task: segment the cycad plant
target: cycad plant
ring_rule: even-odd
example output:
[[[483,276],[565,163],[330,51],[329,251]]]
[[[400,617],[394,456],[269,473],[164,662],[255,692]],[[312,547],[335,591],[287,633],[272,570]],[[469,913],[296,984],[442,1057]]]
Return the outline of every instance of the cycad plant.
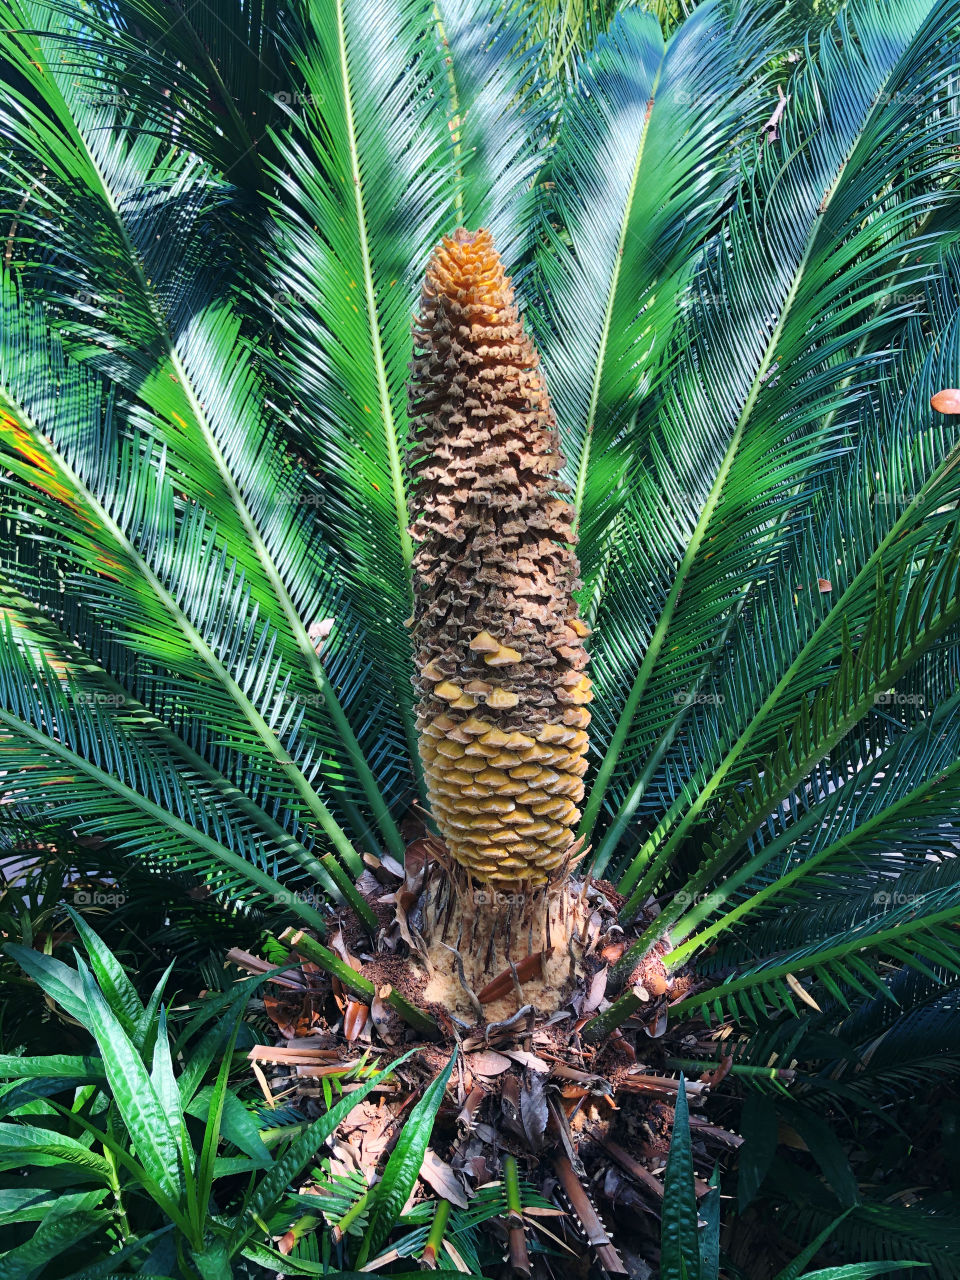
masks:
[[[384,991],[412,1025],[463,1037],[493,1008],[561,1014],[577,1053],[629,1052],[662,1073],[716,1066],[774,1133],[781,1103],[796,1122],[862,1090],[868,1069],[893,1097],[905,1080],[880,1050],[908,1056],[923,1025],[924,1064],[953,1069],[956,1045],[929,1037],[952,1016],[960,972],[955,810],[960,780],[960,442],[949,389],[960,383],[960,221],[958,217],[960,2],[851,0],[798,40],[796,15],[764,0],[706,0],[667,37],[642,5],[565,26],[584,47],[542,57],[526,7],[464,0],[317,0],[170,11],[147,0],[0,0],[3,62],[0,359],[2,478],[0,709],[5,813],[22,828],[98,838],[159,873],[172,868],[243,910],[256,905],[365,1004]],[[436,981],[432,1025],[401,969],[384,985],[375,950],[389,942]],[[866,1211],[809,1123],[807,1144],[849,1229]],[[350,917],[368,932],[355,969],[322,940]],[[379,898],[412,838],[396,933]],[[917,1257],[916,1233],[889,1228],[883,1256]],[[771,1154],[740,1186],[745,1208],[771,1169]]]

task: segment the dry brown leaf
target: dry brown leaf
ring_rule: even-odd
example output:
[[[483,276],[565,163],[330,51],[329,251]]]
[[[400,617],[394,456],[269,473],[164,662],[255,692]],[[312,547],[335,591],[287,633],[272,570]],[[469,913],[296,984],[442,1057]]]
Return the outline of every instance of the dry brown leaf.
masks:
[[[662,1008],[653,1021],[643,1024],[643,1028],[646,1034],[651,1038],[660,1038],[666,1033],[668,1021],[668,1017],[666,1008]]]
[[[402,864],[390,854],[385,854],[381,860],[381,866],[387,870],[398,879],[405,880],[405,871]]]
[[[787,984],[791,991],[803,1002],[818,1012],[822,1012],[819,1006],[813,997],[809,994],[796,977],[792,974],[788,973],[786,977]]]
[[[348,964],[356,971],[362,970],[362,962],[358,959],[350,954],[343,937],[342,931],[338,930],[337,932],[331,935],[329,942],[330,949],[334,951],[342,960]]]
[[[438,1194],[460,1208],[467,1208],[469,1203],[462,1184],[449,1164],[443,1160],[429,1147],[426,1152],[418,1175]]]
[[[506,1056],[533,1071],[541,1073],[549,1073],[552,1067],[548,1062],[534,1054],[523,1050],[511,1049],[503,1051]]]
[[[594,1012],[598,1008],[604,997],[606,990],[608,970],[605,965],[592,977],[582,1011],[584,1015]]]
[[[464,1058],[464,1063],[475,1076],[492,1077],[499,1075],[510,1068],[511,1062],[509,1058],[494,1051],[489,1050],[466,1054]]]
[[[345,1037],[349,1043],[354,1041],[362,1032],[367,1023],[370,1012],[369,1007],[360,1001],[348,999],[344,1016],[343,1027]]]
[[[544,1076],[536,1071],[529,1071],[526,1076],[520,1096],[520,1109],[523,1128],[531,1147],[535,1151],[542,1150],[543,1138],[549,1118],[546,1097],[546,1081]]]
[[[461,1255],[445,1236],[443,1244],[445,1249],[453,1261],[457,1269],[463,1273],[470,1274],[470,1268]]]

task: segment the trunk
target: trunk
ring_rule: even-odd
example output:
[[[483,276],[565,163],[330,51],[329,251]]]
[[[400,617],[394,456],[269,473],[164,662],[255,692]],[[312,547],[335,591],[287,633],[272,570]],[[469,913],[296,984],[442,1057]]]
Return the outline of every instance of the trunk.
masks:
[[[445,947],[459,951],[470,988],[530,954],[549,949],[569,966],[568,941],[576,913],[567,886],[587,762],[590,689],[584,638],[588,633],[572,594],[578,585],[572,507],[558,478],[563,463],[556,424],[532,343],[525,333],[489,233],[459,231],[437,248],[427,269],[409,384],[412,438],[408,461],[418,515],[411,532],[418,545],[414,560],[415,610],[412,618],[420,745],[431,809],[450,858],[430,887],[424,932],[435,967],[462,978]]]

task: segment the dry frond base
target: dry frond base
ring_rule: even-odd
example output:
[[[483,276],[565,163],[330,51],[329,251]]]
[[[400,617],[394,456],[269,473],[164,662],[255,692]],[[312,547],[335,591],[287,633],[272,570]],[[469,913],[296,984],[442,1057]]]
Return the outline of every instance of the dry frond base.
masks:
[[[502,888],[478,882],[453,863],[449,872],[437,867],[425,892],[421,933],[427,949],[423,958],[429,975],[423,999],[446,1009],[465,1021],[474,1022],[479,1002],[485,1021],[502,1021],[528,1005],[537,1017],[549,1015],[560,1009],[586,980],[585,955],[588,941],[590,909],[581,892],[583,886],[565,876],[538,887],[522,882]]]
[[[325,1077],[342,1078],[372,1054],[381,1068],[415,1046],[420,1051],[397,1067],[396,1077],[358,1107],[329,1141],[330,1169],[375,1181],[414,1101],[456,1052],[456,1066],[437,1117],[417,1199],[454,1194],[469,1202],[480,1187],[503,1179],[505,1158],[517,1158],[521,1177],[562,1211],[537,1210],[524,1220],[524,1240],[551,1251],[559,1243],[576,1272],[618,1276],[657,1260],[662,1179],[679,1081],[669,1059],[691,1049],[708,1050],[716,1032],[701,1043],[690,1024],[667,1027],[666,1007],[689,991],[689,974],[667,975],[655,947],[628,980],[649,996],[622,1025],[595,1044],[586,1035],[591,1020],[609,1006],[606,975],[632,940],[616,922],[622,899],[607,882],[569,874],[540,888],[518,885],[495,891],[456,867],[442,841],[426,836],[408,846],[405,866],[372,860],[357,886],[382,924],[374,949],[361,923],[345,912],[324,944],[377,991],[369,1004],[330,973],[308,962],[279,976],[264,1004],[280,1035],[279,1045],[256,1045],[249,1059],[269,1103],[292,1097],[308,1116],[323,1114]],[[715,1161],[734,1152],[740,1139],[698,1114],[722,1071],[685,1084],[693,1115],[698,1196]],[[388,1001],[391,990],[436,1021],[433,1039],[411,1026]],[[528,1261],[531,1280],[552,1280],[545,1253],[520,1248],[519,1236],[513,1243]],[[496,1218],[483,1228],[507,1252],[510,1223]],[[271,966],[248,953],[233,952],[230,959],[258,973]],[[309,1179],[301,1191],[323,1194]]]

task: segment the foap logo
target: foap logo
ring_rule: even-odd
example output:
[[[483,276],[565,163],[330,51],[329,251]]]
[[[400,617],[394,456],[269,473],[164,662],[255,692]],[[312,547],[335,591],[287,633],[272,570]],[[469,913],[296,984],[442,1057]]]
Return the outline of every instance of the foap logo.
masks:
[[[506,906],[520,904],[525,901],[525,895],[521,893],[508,893],[490,889],[474,890],[473,900],[476,905],[485,905]]]
[[[123,306],[125,299],[123,292],[109,293],[97,292],[88,287],[84,287],[73,295],[73,301],[78,307],[104,312],[118,309]]]
[[[878,890],[873,896],[873,902],[877,905],[887,908],[913,904],[920,900],[922,895],[916,894],[909,894],[897,891],[885,890]]]
[[[299,92],[281,91],[273,94],[273,99],[277,104],[285,106],[312,106],[321,100],[315,95]]]
[[[923,694],[909,694],[891,690],[875,694],[874,701],[876,705],[893,706],[922,706],[924,702]]]
[[[315,909],[321,909],[325,905],[322,896],[313,890],[280,890],[273,895],[273,902],[280,906],[292,906],[298,904],[306,905]]]
[[[299,506],[317,508],[323,507],[326,503],[326,498],[324,494],[316,491],[299,490],[295,492],[278,495],[277,501],[281,506]]]
[[[672,94],[673,102],[677,105],[686,105],[705,109],[714,104],[724,102],[724,96],[718,93],[694,93],[683,90],[677,90]]]
[[[302,306],[306,301],[305,296],[292,289],[279,289],[274,291],[270,295],[271,303],[276,308],[289,308]]]
[[[893,92],[887,91],[878,91],[874,97],[874,102],[885,105],[905,105],[913,107],[920,107],[924,101],[924,95],[917,91],[898,90]]]
[[[116,91],[101,91],[94,94],[86,95],[80,99],[86,105],[93,107],[115,107],[121,105],[125,100],[125,95]]]
[[[124,904],[127,900],[125,894],[117,890],[78,889],[73,892],[73,903],[77,906],[91,906],[115,908]]]
[[[687,890],[680,890],[673,896],[673,903],[685,909],[697,905],[704,905],[712,909],[717,909],[722,906],[725,900],[723,895],[717,892],[701,894],[694,894]]]
[[[674,694],[673,700],[674,704],[679,706],[704,705],[722,706],[725,700],[723,694],[681,690]]]
[[[124,704],[126,700],[125,696],[118,693],[110,694],[97,691],[86,691],[80,690],[77,694],[76,700],[79,705],[94,706],[118,707]]]
[[[295,712],[305,708],[319,709],[325,706],[325,697],[321,692],[301,694],[297,693],[285,695],[280,701],[280,710],[291,710]]]
[[[916,494],[894,491],[878,490],[870,498],[872,506],[900,508],[910,504],[914,499]]]

